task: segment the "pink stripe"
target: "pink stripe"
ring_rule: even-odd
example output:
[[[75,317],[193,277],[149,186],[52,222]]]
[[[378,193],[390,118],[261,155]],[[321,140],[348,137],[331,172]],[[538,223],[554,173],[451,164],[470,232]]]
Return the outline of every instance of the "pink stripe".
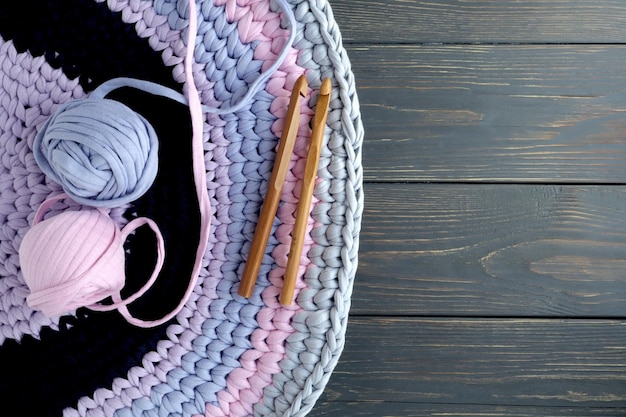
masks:
[[[206,409],[206,416],[226,416],[237,417],[253,414],[253,405],[262,400],[264,388],[272,384],[272,376],[281,372],[280,361],[285,358],[285,341],[289,335],[295,332],[291,323],[293,316],[302,310],[295,302],[290,308],[282,307],[278,301],[291,240],[290,233],[295,220],[295,213],[299,192],[299,181],[303,174],[309,135],[308,126],[313,112],[307,105],[308,99],[302,100],[300,130],[282,196],[283,203],[279,209],[278,216],[283,224],[277,229],[276,236],[279,242],[272,255],[279,266],[269,273],[270,286],[264,290],[262,297],[266,305],[256,317],[260,327],[251,334],[252,349],[245,352],[240,359],[242,367],[234,370],[227,378],[227,390],[218,393],[219,407],[209,404]],[[280,15],[269,10],[269,0],[215,0],[216,5],[224,5],[229,21],[237,21],[239,34],[243,42],[260,41],[255,50],[254,57],[265,62],[264,67],[270,66],[280,52],[289,33],[280,27]],[[298,51],[291,48],[284,63],[268,82],[266,90],[275,97],[270,110],[278,119],[271,128],[278,138],[282,132],[287,105],[294,82],[305,70],[296,64]],[[310,262],[304,255],[295,292],[296,299],[300,289],[307,287],[301,277]],[[307,253],[313,242],[307,233],[302,254]],[[310,219],[309,231],[313,225]]]
[[[0,39],[0,60],[3,70],[0,76],[0,95],[3,99],[0,105],[0,118],[3,122],[1,134],[3,150],[0,154],[2,158],[12,157],[12,169],[0,166],[0,182],[4,183],[0,190],[6,202],[9,193],[19,189],[20,196],[15,195],[14,207],[9,210],[10,214],[4,223],[2,237],[15,242],[3,248],[4,261],[0,269],[0,304],[4,313],[0,318],[0,345],[8,338],[20,341],[24,335],[38,337],[42,328],[47,327],[58,330],[59,318],[50,318],[31,309],[25,301],[29,292],[19,268],[17,249],[24,235],[30,228],[31,220],[36,208],[51,194],[61,191],[59,186],[45,181],[41,171],[32,158],[32,144],[37,131],[59,105],[74,99],[83,98],[85,94],[77,78],[69,80],[61,69],[52,69],[43,56],[34,57],[28,52],[19,53],[12,42]],[[119,223],[121,217],[118,209],[112,217]],[[18,141],[18,136],[27,140],[22,142]]]

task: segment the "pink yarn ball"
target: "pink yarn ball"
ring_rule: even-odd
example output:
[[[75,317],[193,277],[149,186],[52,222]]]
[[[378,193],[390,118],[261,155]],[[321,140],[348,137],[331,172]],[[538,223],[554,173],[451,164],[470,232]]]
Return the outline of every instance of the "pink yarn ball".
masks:
[[[108,297],[119,293],[125,282],[125,255],[119,229],[113,220],[105,214],[97,210],[84,210],[64,212],[34,225],[26,234],[19,249],[20,262],[23,276],[31,292],[27,299],[28,304],[34,309],[41,310],[46,316],[57,316],[84,306],[90,306]]]
[[[77,211],[67,211],[42,221],[44,214],[54,202],[68,198],[63,192],[44,201],[35,214],[32,227],[25,235],[18,250],[22,275],[31,292],[27,299],[28,305],[50,317],[68,313],[80,307],[86,307],[96,311],[107,311],[117,309],[128,322],[144,328],[160,325],[174,316],[179,308],[156,320],[143,320],[132,316],[126,307],[147,292],[155,282],[163,265],[165,253],[163,236],[155,222],[145,217],[134,218],[121,230],[102,208]],[[125,284],[125,253],[123,245],[128,235],[143,225],[148,226],[155,232],[157,257],[153,272],[143,286],[133,294],[122,300],[120,292]],[[99,303],[110,296],[112,303],[104,304]]]

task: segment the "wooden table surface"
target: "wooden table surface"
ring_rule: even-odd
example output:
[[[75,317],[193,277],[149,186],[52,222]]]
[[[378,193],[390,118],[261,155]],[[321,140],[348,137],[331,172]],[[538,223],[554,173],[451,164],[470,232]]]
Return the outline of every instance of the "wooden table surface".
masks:
[[[363,154],[365,204],[357,272],[344,352],[324,392],[310,416],[626,416],[626,2],[615,0],[577,1],[549,0],[330,0],[353,67],[365,130]]]

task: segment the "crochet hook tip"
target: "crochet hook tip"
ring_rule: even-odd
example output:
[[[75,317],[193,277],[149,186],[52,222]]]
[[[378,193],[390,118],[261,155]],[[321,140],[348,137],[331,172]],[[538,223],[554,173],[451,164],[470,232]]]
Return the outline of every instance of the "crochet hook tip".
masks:
[[[308,87],[308,83],[305,75],[303,74],[304,75],[300,75],[294,84],[293,91],[298,91],[299,93],[302,97],[306,97]]]

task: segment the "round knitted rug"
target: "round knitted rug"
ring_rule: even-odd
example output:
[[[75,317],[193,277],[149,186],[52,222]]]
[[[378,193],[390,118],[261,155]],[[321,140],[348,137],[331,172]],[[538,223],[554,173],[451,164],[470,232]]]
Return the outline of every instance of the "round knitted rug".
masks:
[[[188,91],[184,65],[189,27],[189,3],[185,0],[19,0],[0,6],[0,397],[3,408],[22,416],[306,416],[324,389],[342,351],[357,260],[358,240],[363,202],[360,159],[363,134],[353,76],[332,11],[326,0],[287,0],[296,20],[293,29],[275,0],[197,0],[197,32],[193,49],[193,79],[203,105],[217,107],[237,104],[286,49],[284,60],[241,109],[220,115],[204,113],[202,131],[207,192],[210,203],[210,231],[206,250],[199,254],[202,219],[194,181],[192,135],[188,105],[131,88],[120,88],[109,95],[147,118],[159,138],[158,174],[149,190],[137,200],[107,211],[121,227],[134,217],[147,216],[160,226],[166,249],[165,262],[154,287],[132,305],[131,314],[153,320],[172,310],[184,295],[197,260],[200,267],[193,293],[175,317],[157,327],[139,328],[127,322],[117,311],[97,312],[83,307],[52,318],[28,305],[29,290],[23,277],[18,251],[42,201],[61,192],[61,187],[42,172],[33,155],[33,140],[53,113],[64,103],[86,97],[106,80],[125,77],[150,81],[182,93]],[[300,101],[300,127],[279,207],[252,297],[244,298],[236,293],[268,185],[293,83],[304,73],[308,82],[308,95]],[[333,88],[309,222],[292,306],[282,306],[279,301],[310,136],[310,126],[320,86],[324,78],[330,78]],[[127,293],[135,292],[146,280],[155,265],[154,233],[139,229],[125,242]],[[70,200],[54,203],[50,215],[83,208]],[[292,29],[296,37],[287,43]]]

